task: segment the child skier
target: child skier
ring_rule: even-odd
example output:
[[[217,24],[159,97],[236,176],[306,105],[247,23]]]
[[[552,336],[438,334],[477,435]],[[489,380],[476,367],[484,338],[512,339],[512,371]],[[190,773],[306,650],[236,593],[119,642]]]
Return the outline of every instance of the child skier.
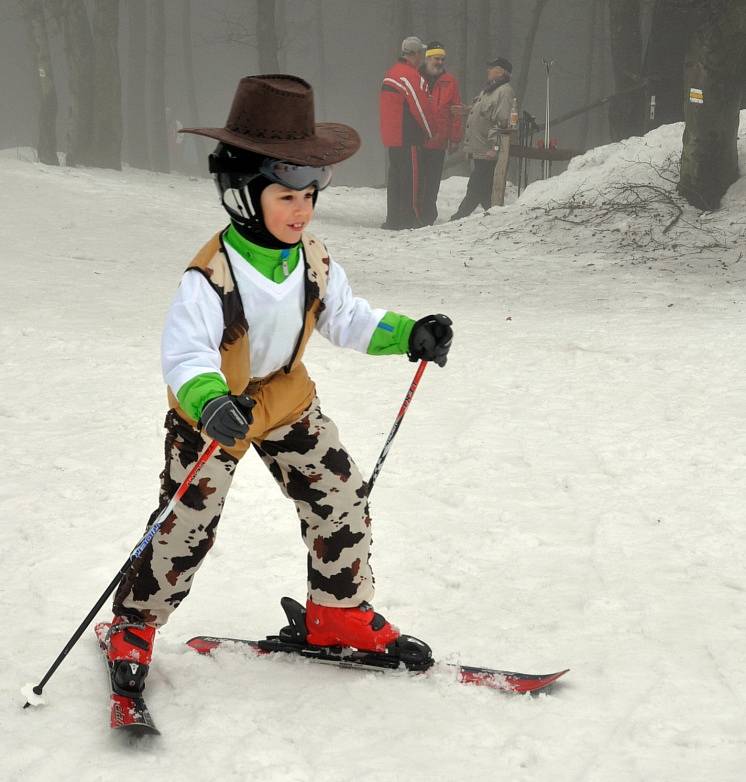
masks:
[[[410,361],[425,360],[445,365],[452,338],[451,320],[438,314],[415,321],[396,313],[372,308],[365,300],[353,296],[343,269],[330,258],[322,242],[306,232],[319,192],[331,183],[332,165],[353,155],[361,143],[352,127],[331,123],[315,124],[312,88],[294,75],[248,76],[240,81],[225,128],[184,129],[220,141],[208,161],[231,224],[208,241],[187,268],[168,314],[162,338],[162,364],[170,408],[166,417],[165,468],[161,474],[160,507],[165,507],[211,438],[220,444],[142,555],[134,561],[122,579],[114,598],[114,618],[108,636],[108,653],[119,688],[140,693],[151,659],[155,632],[188,595],[196,572],[213,544],[219,519],[238,462],[252,445],[286,496],[294,501],[308,553],[307,644],[349,647],[378,652],[391,651],[400,632],[368,605],[375,591],[369,561],[371,533],[366,484],[341,442],[334,423],[322,413],[314,386],[301,359],[314,328],[336,345],[375,355],[408,353]]]

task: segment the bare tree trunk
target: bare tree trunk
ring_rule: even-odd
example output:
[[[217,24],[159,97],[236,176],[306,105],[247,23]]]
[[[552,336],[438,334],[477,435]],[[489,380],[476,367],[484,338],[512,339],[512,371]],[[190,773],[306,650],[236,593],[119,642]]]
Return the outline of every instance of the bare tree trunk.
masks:
[[[683,139],[680,180],[678,190],[693,206],[709,210],[717,208],[725,191],[739,177],[737,143],[744,70],[746,69],[746,4],[741,0],[711,0],[700,7],[695,30],[686,59],[685,84],[687,88],[701,90],[701,104],[699,94],[692,93],[685,109],[686,124]]]
[[[610,53],[610,31],[609,16],[610,12],[607,2],[601,2],[599,9],[600,18],[599,22],[598,33],[600,43],[598,56],[599,92],[602,96],[613,93],[613,77]],[[609,118],[609,110],[598,113],[596,120],[598,136],[605,141],[611,137]]]
[[[280,72],[287,73],[287,53],[286,49],[287,29],[286,25],[287,15],[287,11],[286,0],[275,0],[275,24],[277,44],[277,56]]]
[[[57,154],[56,123],[58,106],[56,89],[54,82],[44,10],[41,0],[24,0],[22,7],[24,13],[37,81],[39,101],[37,156],[40,162],[50,165],[59,165]]]
[[[70,121],[66,164],[70,166],[90,165],[92,161],[94,94],[94,56],[93,41],[88,17],[84,0],[62,0],[62,24],[64,36],[64,45],[69,75],[70,105]]]
[[[147,10],[145,0],[127,0],[128,20],[128,65],[126,131],[126,159],[131,166],[142,169],[150,169],[150,158],[148,146],[146,101],[147,25]]]
[[[648,120],[645,125],[648,129],[683,120],[685,98],[684,94],[683,75],[684,61],[689,43],[692,18],[692,9],[689,4],[683,0],[656,0],[653,11],[651,30],[647,45],[643,71],[649,82],[646,92],[648,100],[650,95],[655,95],[656,103],[655,117],[651,120],[647,111]]]
[[[612,138],[616,140],[642,134],[644,127],[644,95],[641,82],[641,55],[642,47],[640,25],[640,0],[610,0],[610,20],[611,50],[615,82],[615,93],[625,93],[613,99],[610,105],[609,116]],[[642,88],[638,92],[628,90],[637,85]]]
[[[476,23],[472,59],[473,66],[472,81],[472,91],[479,87],[484,79],[484,75],[486,67],[486,62],[497,56],[490,53],[491,37],[491,0],[478,0],[476,11]]]
[[[96,0],[93,10],[92,30],[93,34],[95,71],[94,86],[93,148],[92,161],[96,166],[121,170],[122,126],[121,83],[118,50],[119,22],[119,0]]]
[[[599,0],[590,0],[590,7],[588,16],[587,39],[587,51],[585,69],[585,77],[584,104],[589,105],[591,101],[593,78],[593,69],[595,50],[596,32],[596,28],[598,13],[598,4]],[[587,149],[590,117],[587,111],[583,116],[580,133],[580,149],[583,150]]]
[[[458,35],[460,55],[460,82],[464,87],[465,91],[470,95],[468,59],[469,48],[468,43],[468,0],[461,0],[456,5],[457,20],[454,29],[454,33]]]
[[[319,76],[318,83],[314,90],[319,110],[317,120],[320,117],[325,119],[328,115],[328,111],[326,95],[326,69],[325,40],[326,28],[324,14],[323,0],[317,0],[314,18],[316,49],[318,60],[318,70]]]
[[[187,121],[188,126],[199,127],[200,125],[193,60],[192,49],[192,26],[191,22],[192,10],[192,0],[182,0],[182,40],[184,55],[184,67],[185,85],[190,115]],[[207,160],[207,149],[203,138],[196,135],[189,134],[189,139],[184,141],[189,144],[194,144],[200,164]]]
[[[530,69],[533,58],[533,52],[536,35],[537,34],[543,11],[549,0],[536,0],[531,13],[531,17],[528,31],[524,43],[520,69],[516,91],[516,95],[518,98],[519,104],[523,105],[524,100],[529,78]]]
[[[428,41],[439,41],[445,45],[447,49],[450,44],[448,39],[443,39],[441,27],[441,13],[438,7],[437,0],[426,3],[424,17],[427,37]]]
[[[513,0],[500,0],[497,12],[492,15],[497,18],[497,34],[495,38],[497,41],[497,50],[491,52],[490,56],[493,58],[496,56],[503,56],[512,60],[513,44]]]
[[[264,74],[273,74],[279,72],[277,30],[276,25],[274,0],[257,0],[257,31],[259,66],[260,72]]]
[[[404,38],[414,35],[413,26],[413,17],[411,0],[394,0],[395,19],[394,20],[395,35],[394,50],[398,55],[400,52],[400,47]]]
[[[165,51],[166,41],[164,0],[151,0],[151,23],[152,35],[149,48],[150,76],[150,151],[151,167],[153,171],[170,172],[170,167],[166,115],[165,82]]]

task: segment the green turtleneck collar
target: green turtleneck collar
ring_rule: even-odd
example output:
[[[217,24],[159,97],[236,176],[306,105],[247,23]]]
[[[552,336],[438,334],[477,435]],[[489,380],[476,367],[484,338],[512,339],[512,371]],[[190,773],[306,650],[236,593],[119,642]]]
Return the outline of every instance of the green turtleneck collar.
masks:
[[[298,264],[300,253],[299,244],[287,249],[269,249],[256,244],[248,240],[239,233],[232,223],[223,234],[223,238],[226,243],[259,272],[268,279],[278,283],[284,282],[295,269]]]

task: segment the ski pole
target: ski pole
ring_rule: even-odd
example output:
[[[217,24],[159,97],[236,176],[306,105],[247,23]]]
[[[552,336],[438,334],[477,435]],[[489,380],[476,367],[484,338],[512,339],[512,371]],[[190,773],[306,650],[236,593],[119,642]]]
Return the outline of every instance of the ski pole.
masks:
[[[368,482],[367,495],[369,497],[376,479],[381,469],[389,450],[420,381],[428,362],[422,359],[418,366],[413,380],[409,388],[395,421],[377,461],[370,478]]]
[[[545,117],[544,142],[544,148],[546,152],[549,148],[550,116],[550,68],[554,64],[554,60],[548,60],[543,57],[543,62],[545,66],[546,74],[546,94]],[[542,160],[542,179],[548,178],[549,164],[549,160]]]
[[[162,524],[173,510],[176,504],[185,493],[198,473],[212,455],[218,446],[218,441],[212,440],[177,490],[168,504],[161,512],[132,551],[127,560],[91,610],[69,640],[52,665],[38,684],[32,688],[34,695],[41,696],[44,686],[73,647],[99,610],[115,589],[131,564],[142,555],[158,532]],[[27,708],[31,703],[27,700],[23,708]]]

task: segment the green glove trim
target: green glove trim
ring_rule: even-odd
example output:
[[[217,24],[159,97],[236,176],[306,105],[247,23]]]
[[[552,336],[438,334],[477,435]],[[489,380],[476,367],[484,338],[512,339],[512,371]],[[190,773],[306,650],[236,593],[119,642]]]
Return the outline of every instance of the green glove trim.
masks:
[[[399,355],[407,353],[409,349],[409,338],[415,321],[408,317],[394,312],[389,311],[383,317],[374,331],[367,349],[368,355]]]
[[[268,279],[278,283],[284,282],[297,267],[300,257],[299,245],[283,250],[266,248],[249,241],[238,232],[232,223],[223,234],[224,241],[261,274]]]
[[[205,373],[196,376],[182,385],[177,394],[177,398],[181,407],[187,415],[199,422],[204,405],[212,399],[231,392],[223,377],[217,373]]]

